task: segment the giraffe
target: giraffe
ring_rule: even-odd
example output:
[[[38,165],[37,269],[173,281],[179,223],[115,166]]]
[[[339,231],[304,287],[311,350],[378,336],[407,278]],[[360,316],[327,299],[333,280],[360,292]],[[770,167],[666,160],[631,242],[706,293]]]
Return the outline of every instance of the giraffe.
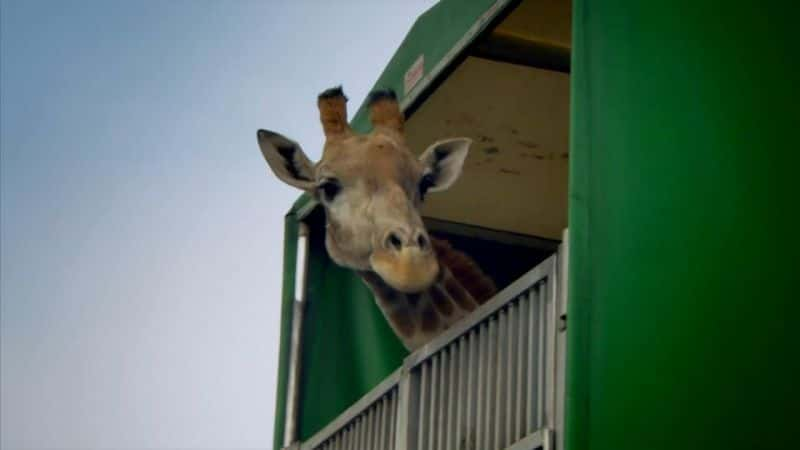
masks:
[[[419,348],[490,298],[497,291],[494,283],[469,256],[453,248],[447,241],[431,238],[421,219],[420,210],[426,194],[446,190],[459,178],[471,141],[466,138],[445,139],[431,144],[418,159],[407,146],[404,135],[404,120],[395,93],[389,90],[371,92],[367,101],[373,130],[367,134],[356,133],[347,122],[346,97],[341,87],[327,89],[316,98],[325,139],[322,158],[314,165],[295,141],[273,131],[257,130],[257,140],[269,168],[283,182],[309,193],[322,205],[325,213],[325,244],[328,255],[336,264],[354,270],[370,289],[380,310],[395,333],[409,351]]]

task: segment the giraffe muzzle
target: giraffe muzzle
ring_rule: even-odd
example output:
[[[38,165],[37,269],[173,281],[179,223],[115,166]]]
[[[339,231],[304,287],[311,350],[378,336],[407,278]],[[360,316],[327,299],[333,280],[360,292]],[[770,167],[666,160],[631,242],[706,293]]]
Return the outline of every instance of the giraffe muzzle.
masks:
[[[438,277],[440,269],[434,253],[428,248],[421,248],[417,246],[407,246],[396,250],[380,249],[373,252],[370,258],[370,262],[373,271],[379,275],[387,284],[399,291],[407,293],[419,293],[430,287]]]

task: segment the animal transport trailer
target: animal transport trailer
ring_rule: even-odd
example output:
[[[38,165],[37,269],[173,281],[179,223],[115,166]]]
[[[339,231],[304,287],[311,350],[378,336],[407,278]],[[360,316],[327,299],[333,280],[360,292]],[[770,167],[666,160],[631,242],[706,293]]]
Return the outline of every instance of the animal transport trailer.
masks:
[[[410,355],[397,340],[359,278],[331,262],[324,249],[323,212],[309,196],[301,196],[286,216],[279,373],[273,449],[562,449],[790,448],[789,396],[797,390],[788,317],[796,317],[797,263],[788,259],[798,221],[787,210],[795,210],[796,142],[788,136],[796,127],[797,72],[788,55],[797,51],[786,10],[779,5],[711,4],[681,1],[443,0],[419,17],[374,86],[398,93],[411,149],[418,151],[442,136],[467,136],[474,140],[460,180],[448,192],[429,197],[422,211],[427,228],[473,256],[502,289],[498,295],[458,325]],[[370,128],[364,104],[351,121],[352,128],[365,133]]]

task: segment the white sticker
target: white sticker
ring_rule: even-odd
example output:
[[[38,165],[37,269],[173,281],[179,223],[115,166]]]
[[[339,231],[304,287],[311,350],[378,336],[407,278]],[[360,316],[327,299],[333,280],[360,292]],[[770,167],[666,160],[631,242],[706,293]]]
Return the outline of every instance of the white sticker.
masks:
[[[421,54],[415,61],[407,71],[404,76],[404,96],[408,94],[413,88],[422,78],[424,74],[424,55]]]

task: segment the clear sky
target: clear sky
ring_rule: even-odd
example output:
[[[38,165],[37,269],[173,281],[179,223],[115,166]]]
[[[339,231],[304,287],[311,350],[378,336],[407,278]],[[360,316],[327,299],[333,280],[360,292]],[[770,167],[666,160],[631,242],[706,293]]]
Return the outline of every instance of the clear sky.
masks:
[[[3,449],[266,448],[271,447],[278,338],[283,216],[299,193],[271,176],[256,145],[255,130],[260,127],[281,131],[299,141],[313,160],[319,156],[323,139],[315,105],[316,93],[342,82],[355,111],[416,18],[434,0],[368,1],[68,1],[0,0],[0,122],[1,129],[0,216],[0,443]]]

